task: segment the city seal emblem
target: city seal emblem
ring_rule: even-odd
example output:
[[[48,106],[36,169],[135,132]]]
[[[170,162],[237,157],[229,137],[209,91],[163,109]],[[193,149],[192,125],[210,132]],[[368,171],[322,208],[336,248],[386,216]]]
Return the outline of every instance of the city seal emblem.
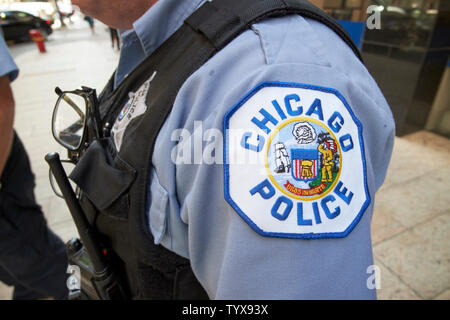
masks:
[[[355,226],[370,203],[370,196],[368,190],[365,158],[361,124],[344,98],[337,90],[298,83],[264,82],[253,89],[236,105],[227,112],[224,119],[225,134],[224,155],[225,198],[235,210],[255,231],[264,236],[308,239],[345,237]]]
[[[310,118],[295,117],[277,128],[269,138],[266,167],[268,170],[268,175],[273,185],[288,196],[302,200],[310,200],[318,198],[331,190],[338,180],[341,166],[339,144],[336,139],[331,130],[320,124],[320,122]]]

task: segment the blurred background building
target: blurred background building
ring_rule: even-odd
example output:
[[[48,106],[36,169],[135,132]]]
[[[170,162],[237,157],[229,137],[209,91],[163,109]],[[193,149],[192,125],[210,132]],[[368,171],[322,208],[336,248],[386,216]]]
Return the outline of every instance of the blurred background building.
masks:
[[[449,58],[450,48],[450,0],[310,0],[339,21],[349,30],[358,35],[362,33],[362,37],[360,45],[365,63],[385,95],[392,109],[397,124],[397,135],[403,135],[425,129],[445,136],[450,137],[450,66]],[[365,23],[370,15],[366,12],[369,6],[380,14],[381,29],[367,29]]]

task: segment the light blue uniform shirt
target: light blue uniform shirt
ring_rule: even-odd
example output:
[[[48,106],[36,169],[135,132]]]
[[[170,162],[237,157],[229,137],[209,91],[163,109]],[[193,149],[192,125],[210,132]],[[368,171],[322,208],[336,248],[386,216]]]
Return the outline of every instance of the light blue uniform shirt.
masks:
[[[151,184],[148,196],[148,209],[149,227],[157,243],[182,256],[189,258],[194,272],[211,299],[375,299],[376,291],[367,286],[368,269],[373,263],[370,229],[375,193],[384,181],[393,146],[394,123],[390,109],[376,83],[348,46],[331,30],[321,23],[295,15],[269,19],[258,23],[235,39],[187,79],[178,93],[172,110],[157,138],[152,160]],[[224,164],[175,164],[171,156],[177,143],[173,133],[182,128],[190,134],[223,131],[224,115],[253,88],[262,81],[275,81],[309,84],[338,90],[346,100],[361,123],[364,146],[368,193],[372,200],[358,223],[345,238],[310,240],[264,237],[257,233],[237,213],[224,198]],[[118,77],[129,72],[177,29],[202,1],[160,0],[122,36],[124,44],[120,61]],[[204,137],[203,147],[214,145],[208,137]],[[221,152],[222,141],[216,141],[217,152]],[[195,150],[192,145],[192,159]]]
[[[9,76],[11,82],[17,78],[19,71],[12,57],[11,56],[7,46],[3,38],[4,37],[0,37],[0,76],[10,75]]]
[[[121,30],[120,34],[122,45],[119,63],[115,76],[115,87],[141,62],[156,49],[179,28],[187,17],[198,8],[198,6],[205,0],[191,0],[175,1],[171,0],[167,1],[159,1],[139,19],[133,25],[133,29],[129,30]]]

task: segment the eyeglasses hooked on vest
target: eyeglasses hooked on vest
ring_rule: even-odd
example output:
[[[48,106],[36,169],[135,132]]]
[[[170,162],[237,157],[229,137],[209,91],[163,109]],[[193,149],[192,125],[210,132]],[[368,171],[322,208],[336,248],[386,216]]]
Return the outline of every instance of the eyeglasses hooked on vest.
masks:
[[[45,158],[50,167],[50,182],[56,194],[63,197],[68,207],[77,228],[81,240],[73,238],[65,244],[70,266],[79,268],[81,279],[77,279],[80,285],[73,288],[69,285],[70,291],[69,299],[92,299],[111,300],[126,299],[128,295],[122,280],[117,274],[112,257],[107,247],[102,244],[95,229],[90,223],[79,201],[81,193],[77,187],[75,192],[67,176],[67,171],[72,169],[88,146],[87,142],[103,138],[97,99],[96,90],[86,87],[72,91],[63,91],[57,87],[55,91],[58,97],[52,116],[52,132],[55,140],[68,150],[68,160],[61,160],[58,153],[47,154]]]
[[[96,90],[91,88],[82,86],[82,89],[70,91],[63,91],[58,87],[54,88],[58,98],[53,112],[52,121],[52,132],[56,141],[69,150],[69,155],[80,157],[80,151],[88,147],[85,145],[88,135],[93,135],[94,138],[99,139],[103,137],[101,126],[100,116],[97,97]]]

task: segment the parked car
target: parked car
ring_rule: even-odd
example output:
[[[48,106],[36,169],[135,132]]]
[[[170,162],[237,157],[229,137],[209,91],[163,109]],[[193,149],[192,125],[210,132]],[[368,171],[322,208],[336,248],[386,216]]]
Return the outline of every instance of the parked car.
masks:
[[[55,13],[55,9],[53,3],[48,2],[44,2],[28,1],[24,2],[16,2],[6,1],[10,3],[4,6],[4,8],[0,8],[0,10],[19,11],[25,12],[45,20],[49,19],[53,21],[55,19],[54,15]]]
[[[0,11],[0,25],[3,31],[5,40],[26,41],[31,40],[28,33],[30,29],[39,29],[44,37],[45,38],[53,32],[51,27],[52,21],[50,20],[45,20],[25,12],[19,11]]]

